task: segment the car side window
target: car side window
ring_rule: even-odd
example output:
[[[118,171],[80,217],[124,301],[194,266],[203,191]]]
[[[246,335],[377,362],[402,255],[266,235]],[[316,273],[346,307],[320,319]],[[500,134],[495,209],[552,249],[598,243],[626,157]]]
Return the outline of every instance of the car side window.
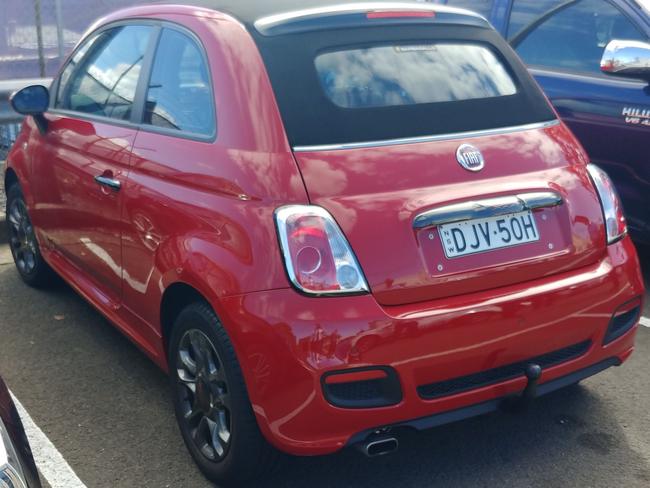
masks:
[[[605,47],[612,39],[645,40],[645,38],[626,16],[614,6],[605,0],[579,0],[550,6],[547,10],[540,13],[517,33],[511,41],[518,54],[528,65],[563,71],[569,71],[601,76],[600,61]],[[513,15],[526,4],[532,3],[525,0],[515,0],[513,7]]]
[[[102,34],[95,34],[90,36],[74,53],[63,70],[58,82],[57,92],[55,102],[55,107],[62,108],[62,95],[69,82],[71,76],[79,65],[81,61],[100,36]]]
[[[144,57],[153,27],[138,25],[126,25],[112,28],[101,32],[91,39],[88,47],[84,46],[74,56],[63,72],[56,106],[62,109],[122,120],[130,120],[138,81]]]
[[[165,28],[162,32],[156,53],[146,98],[144,117],[144,123],[157,127],[185,132],[202,136],[213,136],[216,131],[214,104],[208,67],[201,47],[188,35],[174,29]]]

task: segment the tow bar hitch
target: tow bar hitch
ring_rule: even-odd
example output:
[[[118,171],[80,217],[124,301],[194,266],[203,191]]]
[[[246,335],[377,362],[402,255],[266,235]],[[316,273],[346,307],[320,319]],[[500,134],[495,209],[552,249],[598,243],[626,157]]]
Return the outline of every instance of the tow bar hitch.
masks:
[[[504,411],[516,413],[516,412],[520,412],[528,408],[532,401],[536,397],[537,385],[538,381],[541,375],[542,369],[540,365],[534,363],[530,363],[526,367],[524,371],[527,381],[526,387],[520,395],[514,395],[506,397],[502,402],[501,407]]]

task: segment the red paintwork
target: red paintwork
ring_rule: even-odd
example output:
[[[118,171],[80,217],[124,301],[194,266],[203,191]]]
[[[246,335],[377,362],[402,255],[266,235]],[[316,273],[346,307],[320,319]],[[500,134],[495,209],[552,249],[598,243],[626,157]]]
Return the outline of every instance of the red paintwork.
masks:
[[[587,161],[574,139],[563,125],[543,130],[535,130],[488,137],[355,150],[297,153],[296,157],[312,202],[327,208],[337,220],[355,251],[377,300],[386,305],[395,305],[493,288],[544,276],[593,263],[603,255],[605,238],[598,198],[591,186],[584,165]],[[542,239],[537,243],[449,260],[445,259],[436,231],[433,242],[428,238],[429,229],[415,236],[411,223],[415,215],[427,209],[462,201],[547,189],[558,191],[567,204],[535,214]],[[471,143],[481,150],[487,162],[481,173],[471,174],[458,164],[454,155],[460,142]],[[548,221],[540,218],[542,213],[548,214]],[[442,272],[436,269],[439,263],[444,264]]]
[[[29,181],[33,192],[37,196],[31,209],[32,222],[38,228],[41,238],[61,252],[72,264],[89,273],[90,278],[100,283],[112,307],[119,306],[122,285],[121,244],[120,234],[122,229],[120,210],[123,195],[100,186],[94,181],[94,177],[103,174],[124,183],[129,171],[130,151],[136,136],[136,130],[102,123],[93,123],[65,116],[48,116],[49,126],[45,143],[34,147],[32,155],[33,171],[38,176]]]
[[[280,448],[295,454],[325,454],[341,448],[352,434],[366,429],[453,409],[500,397],[523,389],[526,380],[522,378],[448,397],[429,401],[421,400],[415,391],[416,386],[463,375],[522,360],[592,338],[594,345],[586,355],[576,360],[545,370],[540,381],[547,381],[613,356],[625,360],[634,343],[636,328],[605,347],[600,346],[611,315],[617,306],[642,292],[643,285],[633,244],[628,238],[608,248],[603,260],[580,269],[504,288],[415,304],[389,307],[381,306],[371,295],[321,300],[300,296],[290,289],[259,292],[220,300],[218,312],[226,323],[238,324],[236,345],[260,424],[268,439]],[[396,406],[373,409],[348,410],[330,406],[325,401],[318,382],[322,372],[376,364],[393,366],[397,370],[405,398]]]
[[[207,299],[223,322],[236,349],[260,428],[271,443],[292,454],[321,454],[339,450],[352,435],[364,429],[424,416],[486,400],[523,389],[523,378],[432,401],[419,400],[414,387],[531,357],[591,338],[594,345],[585,356],[544,371],[543,382],[615,355],[624,361],[631,353],[636,328],[607,346],[600,346],[609,319],[618,307],[644,293],[636,252],[628,238],[606,247],[601,208],[585,169],[586,156],[565,126],[471,139],[353,150],[292,154],[262,60],[248,32],[230,17],[190,6],[136,7],[104,19],[101,23],[128,17],[160,18],[183,24],[199,36],[206,47],[213,78],[218,119],[218,139],[214,142],[200,142],[49,113],[50,129],[44,137],[29,119],[10,155],[8,167],[20,180],[46,260],[83,296],[130,337],[162,368],[167,368],[160,312],[164,292],[177,282],[191,286]],[[436,206],[465,200],[551,188],[565,197],[564,205],[536,213],[543,242],[450,261],[440,273],[435,266],[444,259],[435,239],[411,228],[415,214]],[[312,202],[328,209],[346,234],[373,291],[370,295],[311,299],[292,290],[284,271],[273,222],[273,211],[283,204]],[[320,384],[323,372],[372,365],[390,365],[398,372],[404,396],[400,404],[385,408],[350,410],[333,407],[324,400]],[[460,141],[475,144],[483,151],[487,165],[481,173],[469,173],[460,167],[453,156]],[[104,192],[91,178],[108,170],[124,184],[119,193]]]

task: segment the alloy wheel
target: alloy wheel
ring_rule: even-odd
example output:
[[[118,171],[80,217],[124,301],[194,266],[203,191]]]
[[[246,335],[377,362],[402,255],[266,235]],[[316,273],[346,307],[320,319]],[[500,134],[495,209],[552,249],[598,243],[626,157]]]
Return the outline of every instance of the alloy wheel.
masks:
[[[221,461],[227,453],[231,442],[231,405],[228,385],[222,363],[212,341],[199,329],[190,329],[184,333],[179,343],[176,365],[177,386],[176,391],[181,407],[182,417],[181,421],[185,422],[195,446],[204,457],[213,462]]]
[[[22,199],[16,198],[11,202],[8,213],[8,218],[10,230],[10,247],[17,266],[22,273],[27,274],[31,274],[34,270],[36,266],[37,246],[34,230],[28,215],[26,205]]]

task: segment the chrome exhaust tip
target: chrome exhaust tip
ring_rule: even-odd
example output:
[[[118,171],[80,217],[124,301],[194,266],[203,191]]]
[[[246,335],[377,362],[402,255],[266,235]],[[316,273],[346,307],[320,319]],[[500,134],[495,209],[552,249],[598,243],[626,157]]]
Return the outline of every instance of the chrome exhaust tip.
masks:
[[[360,444],[361,451],[368,457],[374,457],[388,454],[397,450],[399,446],[397,438],[390,436],[382,436],[378,437],[374,437]]]

